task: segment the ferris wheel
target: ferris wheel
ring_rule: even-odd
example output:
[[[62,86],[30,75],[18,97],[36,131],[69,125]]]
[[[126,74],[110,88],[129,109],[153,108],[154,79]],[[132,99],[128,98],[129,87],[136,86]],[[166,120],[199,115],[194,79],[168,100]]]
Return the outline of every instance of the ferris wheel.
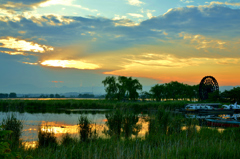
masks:
[[[219,86],[217,81],[214,77],[210,76],[205,76],[201,81],[199,87],[199,96],[201,100],[204,100],[208,99],[208,93],[211,93],[215,91],[219,91]]]

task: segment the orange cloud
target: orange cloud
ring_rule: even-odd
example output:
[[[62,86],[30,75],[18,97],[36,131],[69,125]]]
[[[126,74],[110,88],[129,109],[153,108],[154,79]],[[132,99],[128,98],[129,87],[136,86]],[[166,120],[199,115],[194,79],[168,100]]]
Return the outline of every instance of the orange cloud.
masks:
[[[54,83],[64,83],[64,81],[51,81]]]

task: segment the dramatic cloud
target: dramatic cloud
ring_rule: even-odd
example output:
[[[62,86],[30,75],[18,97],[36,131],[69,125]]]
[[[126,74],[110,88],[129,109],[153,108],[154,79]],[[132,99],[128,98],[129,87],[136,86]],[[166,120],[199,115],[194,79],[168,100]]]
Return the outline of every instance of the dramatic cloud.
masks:
[[[183,35],[183,39],[190,40],[191,43],[195,45],[196,49],[204,49],[211,48],[222,49],[226,49],[224,45],[226,44],[226,42],[219,40],[217,40],[209,39],[201,35],[194,35],[186,34],[180,33],[179,36],[182,37]]]
[[[9,14],[10,13],[15,13],[13,12],[18,11],[31,10],[37,7],[41,4],[46,2],[50,0],[29,0],[31,1],[27,0],[9,0],[7,1],[0,1],[0,9],[5,10],[7,10]]]
[[[148,66],[166,67],[180,67],[191,66],[200,64],[201,63],[197,60],[191,59],[180,59],[172,55],[168,54],[163,54],[145,53],[147,54],[136,55],[131,59],[129,60],[131,64],[131,65],[138,64]]]
[[[48,51],[53,51],[54,49],[54,48],[50,46],[42,45],[32,42],[30,42],[23,40],[12,37],[8,37],[5,39],[0,39],[0,45],[1,43],[3,44],[1,45],[0,46],[0,48],[4,48],[11,49],[18,51],[24,51],[40,53],[44,53]],[[8,52],[11,54],[14,54],[10,52]],[[22,53],[17,53],[20,54]]]
[[[157,16],[152,15],[159,11],[144,9],[144,12],[140,12],[139,8],[124,4],[128,7],[138,8],[138,10],[120,14],[114,14],[109,18],[105,17],[87,16],[62,16],[55,14],[36,15],[29,12],[25,12],[21,15],[17,14],[5,15],[0,16],[0,48],[1,56],[9,58],[10,54],[15,56],[10,56],[20,63],[25,66],[47,68],[55,67],[54,70],[72,71],[73,70],[95,72],[114,75],[121,75],[143,77],[165,81],[172,79],[183,81],[189,75],[188,71],[196,77],[196,69],[202,75],[210,70],[206,67],[210,65],[213,73],[218,70],[217,68],[226,66],[230,68],[239,64],[240,36],[240,32],[239,28],[240,24],[240,9],[222,3],[212,2],[211,5],[192,6],[170,9],[164,14]],[[51,1],[36,1],[32,3],[21,3],[21,5],[28,5],[39,4],[38,6],[47,7],[55,4],[73,5],[73,1]],[[128,1],[133,5],[141,5],[140,1]],[[165,77],[156,77],[156,74],[162,75]],[[62,10],[62,5],[59,12],[65,11],[69,9]],[[31,54],[35,56],[26,56]]]
[[[141,4],[145,4],[144,3],[138,0],[127,0],[128,2],[128,4],[136,6],[140,6]]]
[[[62,16],[54,15],[49,15],[45,16],[37,17],[31,16],[29,19],[33,20],[31,21],[41,26],[43,26],[45,23],[46,25],[59,26],[69,24],[72,22],[74,22],[74,20],[69,18],[66,18]]]
[[[134,13],[128,13],[128,15],[132,16],[137,18],[144,17],[143,15]]]
[[[98,65],[85,62],[81,61],[71,60],[47,60],[42,62],[41,61],[41,65],[46,66],[58,67],[67,68],[84,69],[97,69],[99,66]]]
[[[80,5],[73,4],[73,2],[74,0],[39,0],[11,0],[6,2],[1,1],[0,4],[0,8],[5,10],[12,11],[23,11],[35,9],[39,7],[46,7],[54,5],[60,5],[73,7],[85,10],[92,12],[96,12],[97,11],[96,9],[92,9],[84,7]]]
[[[210,6],[218,4],[216,5],[225,5],[236,6],[240,6],[240,3],[238,2],[233,2],[235,1],[231,2],[221,2],[217,1],[213,1],[209,3]]]
[[[180,0],[181,2],[186,3],[191,3],[195,1],[190,0]]]
[[[98,11],[95,9],[91,9],[84,7],[80,5],[73,4],[73,1],[75,0],[49,0],[45,2],[40,4],[40,7],[44,7],[54,5],[62,5],[67,6],[74,7],[89,11],[94,12]]]

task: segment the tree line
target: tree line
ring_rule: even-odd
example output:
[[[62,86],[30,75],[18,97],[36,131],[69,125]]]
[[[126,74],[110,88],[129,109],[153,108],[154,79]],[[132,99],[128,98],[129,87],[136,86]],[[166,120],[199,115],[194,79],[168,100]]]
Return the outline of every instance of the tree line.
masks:
[[[83,94],[78,94],[78,96],[70,95],[70,98],[94,98],[96,97],[92,94],[85,93]],[[43,98],[67,98],[63,95],[57,94],[52,94],[46,95],[48,94],[45,95],[43,94],[38,97]]]
[[[40,94],[42,95],[32,97],[28,95],[24,95],[23,98],[67,98],[63,95],[57,94]],[[78,94],[77,96],[70,96],[70,98],[94,98],[96,97],[92,94],[86,93],[82,94]],[[13,92],[9,94],[5,93],[0,93],[0,98],[17,98],[17,94]]]
[[[151,88],[149,92],[141,92],[142,90],[142,86],[138,80],[131,77],[120,76],[116,77],[112,76],[108,76],[101,82],[103,83],[105,88],[106,94],[105,98],[108,100],[120,100],[118,101],[127,100],[137,101],[140,98],[144,100],[145,99],[151,99],[156,101],[167,100],[171,99],[174,100],[178,100],[191,99],[189,100],[198,99],[199,97],[199,85],[193,85],[193,86],[186,84],[180,83],[176,81],[173,81],[169,83],[161,84],[157,84]]]
[[[0,98],[16,98],[17,96],[17,94],[13,92],[12,92],[8,94],[6,93],[0,93]]]
[[[240,87],[234,87],[233,89],[229,90],[225,90],[224,92],[216,91],[212,93],[209,94],[209,100],[212,101],[226,102],[235,103],[235,102],[240,103]]]
[[[149,92],[150,96],[153,100],[159,101],[164,100],[185,100],[189,99],[191,101],[197,99],[199,99],[199,85],[191,85],[180,83],[176,81],[170,81],[172,82],[161,84],[157,84],[151,88]]]
[[[135,101],[140,99],[144,100],[149,99],[153,101],[174,100],[188,100],[192,101],[195,100],[199,100],[199,84],[195,85],[191,85],[180,83],[176,81],[172,81],[168,83],[161,84],[157,84],[150,88],[150,92],[142,91],[142,86],[138,80],[131,77],[119,76],[118,77],[112,76],[107,76],[102,82],[104,85],[106,93],[105,99],[110,100],[114,100],[123,101],[128,100]],[[224,92],[216,91],[212,93],[209,93],[209,97],[208,101],[221,102],[240,102],[240,87],[235,87],[230,90],[225,90]]]

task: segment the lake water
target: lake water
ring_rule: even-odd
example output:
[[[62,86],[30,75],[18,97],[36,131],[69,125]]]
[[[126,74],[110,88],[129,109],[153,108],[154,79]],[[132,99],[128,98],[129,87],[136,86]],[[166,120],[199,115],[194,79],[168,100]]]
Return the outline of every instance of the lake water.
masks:
[[[105,124],[107,120],[104,113],[102,111],[104,110],[97,110],[99,111],[94,110],[94,113],[89,112],[85,113],[81,112],[75,112],[76,110],[73,110],[74,112],[62,113],[59,114],[55,113],[37,113],[31,114],[29,113],[10,112],[6,113],[2,112],[0,112],[0,121],[1,121],[12,114],[13,113],[17,118],[18,119],[23,121],[23,130],[21,138],[24,143],[28,146],[35,147],[38,139],[37,134],[39,128],[45,131],[50,131],[54,132],[57,139],[59,141],[61,140],[63,135],[67,133],[71,135],[73,137],[79,137],[78,132],[78,127],[77,123],[80,116],[87,116],[87,117],[93,124],[93,129],[96,129],[98,136],[102,137],[106,137],[106,136],[103,132],[104,128],[107,128]],[[148,128],[148,124],[140,116],[139,122],[137,122],[142,124],[142,128],[138,135],[138,137],[144,137],[145,134]]]
[[[108,129],[105,124],[107,120],[104,114],[111,110],[103,109],[67,109],[60,113],[32,113],[6,112],[0,112],[0,122],[8,116],[9,116],[13,113],[18,119],[23,121],[23,130],[21,138],[26,145],[26,146],[35,147],[37,143],[38,139],[37,134],[39,129],[46,131],[50,131],[54,132],[56,137],[59,142],[64,134],[68,133],[73,137],[79,138],[79,132],[77,122],[78,124],[79,117],[83,116],[87,116],[87,117],[93,124],[93,129],[96,129],[98,136],[103,138],[107,136],[103,132],[104,128]],[[185,118],[193,118],[200,119],[218,117],[228,118],[232,115],[222,114],[224,115],[207,115],[189,114],[185,114]],[[143,115],[139,113],[139,122],[136,124],[142,124],[142,128],[139,133],[137,137],[144,137],[148,129],[148,122],[145,121]],[[223,131],[223,128],[218,128],[219,131]],[[202,127],[196,126],[197,130],[198,130]],[[240,117],[240,114],[234,114],[238,117]]]

